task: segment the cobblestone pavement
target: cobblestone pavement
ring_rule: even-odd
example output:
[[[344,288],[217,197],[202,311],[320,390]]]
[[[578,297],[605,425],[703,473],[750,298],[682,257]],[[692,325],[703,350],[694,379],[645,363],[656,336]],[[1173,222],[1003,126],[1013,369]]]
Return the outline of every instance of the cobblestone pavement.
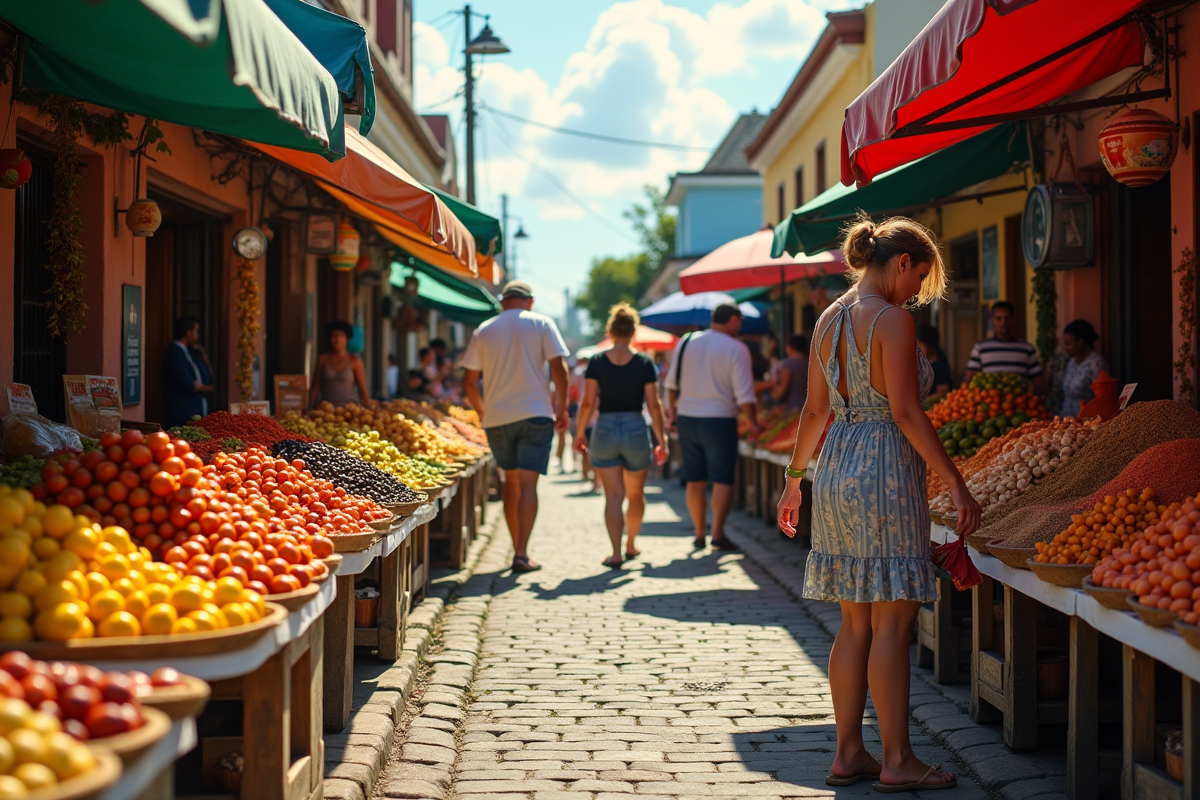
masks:
[[[507,536],[495,535],[472,577],[446,612],[440,649],[421,712],[399,736],[404,742],[398,762],[388,767],[375,793],[392,797],[421,798],[617,800],[626,797],[861,797],[874,794],[868,783],[836,790],[822,782],[834,755],[835,734],[826,671],[837,608],[797,599],[804,553],[757,521],[743,517],[730,528],[745,553],[692,551],[690,526],[682,522],[682,493],[674,482],[648,488],[647,524],[639,541],[642,557],[615,571],[599,564],[608,551],[600,496],[582,494],[583,483],[554,475],[541,483],[542,507],[530,552],[545,569],[521,576],[509,572]],[[919,757],[960,773],[959,788],[940,796],[966,800],[990,797],[1063,797],[1058,765],[1007,753],[996,728],[975,726],[955,701],[914,675],[912,739]],[[867,743],[879,754],[871,710],[868,706]],[[945,737],[959,737],[953,753]]]

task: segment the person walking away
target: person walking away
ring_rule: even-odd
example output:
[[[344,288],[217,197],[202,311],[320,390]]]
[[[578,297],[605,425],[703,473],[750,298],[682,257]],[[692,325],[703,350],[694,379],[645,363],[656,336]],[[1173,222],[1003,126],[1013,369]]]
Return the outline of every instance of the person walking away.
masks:
[[[175,320],[173,331],[173,340],[167,347],[162,358],[162,398],[166,427],[176,427],[184,424],[194,416],[205,416],[208,412],[205,395],[213,390],[211,383],[206,383],[204,371],[194,358],[192,348],[196,346],[200,337],[200,322],[196,317],[184,315]]]
[[[962,384],[967,386],[973,377],[980,373],[1010,372],[1029,379],[1037,393],[1045,393],[1045,383],[1037,353],[1033,345],[1017,336],[1015,330],[1015,308],[1011,302],[999,301],[993,304],[990,316],[993,329],[993,336],[975,344],[971,352]]]
[[[668,422],[677,429],[688,508],[694,527],[695,549],[704,548],[706,541],[706,487],[712,483],[712,547],[723,550],[739,549],[725,534],[724,526],[731,504],[737,454],[737,417],[740,409],[749,419],[748,437],[756,438],[762,433],[756,421],[756,405],[749,349],[736,338],[742,322],[742,313],[734,303],[721,303],[712,310],[710,329],[685,336],[676,348],[668,375]]]
[[[909,743],[910,643],[920,604],[936,599],[935,566],[931,557],[925,462],[948,484],[958,513],[958,535],[967,536],[977,529],[981,511],[943,447],[920,402],[933,384],[932,368],[917,346],[913,316],[902,307],[910,302],[927,303],[945,295],[947,276],[936,244],[927,228],[900,216],[877,224],[862,215],[846,233],[842,251],[856,287],[829,306],[817,322],[810,359],[809,392],[777,511],[779,527],[792,536],[801,499],[800,482],[816,447],[832,407],[834,418],[820,453],[813,489],[813,547],[807,563],[803,597],[841,604],[842,622],[829,659],[828,672],[837,733],[836,755],[826,782],[839,787],[870,779],[881,792],[940,790],[956,785],[956,775],[919,761]],[[877,714],[883,765],[864,748],[862,724],[868,688]]]
[[[662,408],[658,396],[657,370],[652,359],[631,349],[631,342],[640,321],[637,311],[625,302],[611,307],[606,332],[614,347],[590,360],[585,376],[585,387],[574,444],[576,452],[590,452],[594,468],[605,491],[605,520],[612,546],[612,555],[602,562],[606,567],[619,568],[625,559],[637,558],[636,538],[642,525],[645,508],[644,488],[651,460],[662,465],[668,456]],[[596,405],[599,396],[599,414],[592,434],[586,432],[586,422]],[[660,444],[652,445],[643,411],[644,407],[649,409],[650,425]],[[622,530],[625,534],[624,555],[621,550]],[[628,509],[622,509],[627,499]]]
[[[533,291],[525,281],[511,281],[505,285],[501,299],[502,311],[476,329],[463,357],[465,391],[483,426],[498,466],[504,472],[503,507],[514,546],[513,572],[529,572],[541,567],[529,558],[527,548],[538,510],[537,483],[539,476],[547,474],[554,432],[564,430],[568,424],[566,357],[569,353],[553,319],[533,312]],[[546,375],[547,363],[555,389],[553,403]],[[480,389],[481,374],[484,380],[483,394]]]
[[[363,362],[358,356],[348,352],[347,346],[353,334],[353,328],[347,321],[335,320],[327,324],[325,334],[331,352],[319,355],[315,371],[316,378],[310,391],[310,408],[316,406],[319,398],[339,408],[355,401],[364,406],[370,399],[366,384]]]
[[[575,368],[569,368],[567,393],[568,391],[568,413],[569,423],[568,428],[557,435],[556,458],[559,475],[567,472],[564,465],[564,459],[567,448],[567,440],[575,426],[580,401],[582,397],[584,384],[583,371],[578,363]],[[574,470],[573,464],[570,471]]]
[[[950,392],[952,385],[952,377],[949,364],[940,348],[940,335],[937,328],[928,324],[922,324],[917,327],[916,333],[918,345],[932,369],[934,378],[933,386],[928,395],[927,399],[942,399]]]
[[[1062,336],[1063,349],[1067,357],[1062,373],[1062,403],[1054,412],[1063,417],[1077,417],[1082,406],[1096,397],[1090,386],[1102,371],[1108,371],[1107,361],[1094,348],[1098,335],[1091,323],[1085,320],[1079,319],[1071,322],[1064,328]]]
[[[808,362],[807,364],[808,340],[802,335],[791,335],[785,345],[786,356],[777,366],[774,383],[770,391],[771,398],[788,412],[796,411],[803,407],[807,394]]]

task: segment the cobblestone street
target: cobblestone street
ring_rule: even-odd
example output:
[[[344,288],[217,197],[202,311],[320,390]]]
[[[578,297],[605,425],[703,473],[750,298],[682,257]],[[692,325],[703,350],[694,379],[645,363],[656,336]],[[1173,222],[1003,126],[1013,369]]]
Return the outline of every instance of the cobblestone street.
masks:
[[[744,554],[691,550],[691,528],[681,520],[683,494],[674,482],[648,487],[647,523],[638,544],[644,555],[617,571],[600,565],[607,552],[600,495],[582,495],[584,485],[568,474],[542,480],[542,505],[530,552],[545,568],[523,576],[510,573],[508,538],[502,524],[456,602],[449,605],[419,715],[396,736],[404,744],[374,792],[400,798],[616,798],[630,795],[660,797],[860,797],[873,794],[868,782],[836,790],[823,784],[834,752],[834,724],[825,669],[838,609],[797,599],[802,551],[757,521],[736,514],[732,535],[745,546]],[[996,729],[976,726],[953,701],[914,675],[913,696],[913,742],[920,758],[961,773],[954,798],[1062,796],[1055,763],[1008,754]],[[957,731],[964,751],[957,760],[941,738]],[[961,768],[976,761],[980,764],[987,790]],[[868,746],[879,742],[868,728]]]

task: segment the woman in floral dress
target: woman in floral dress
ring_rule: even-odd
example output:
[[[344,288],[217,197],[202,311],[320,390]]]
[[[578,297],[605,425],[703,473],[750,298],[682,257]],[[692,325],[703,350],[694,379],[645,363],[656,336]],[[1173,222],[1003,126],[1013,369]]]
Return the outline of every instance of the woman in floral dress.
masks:
[[[914,318],[902,307],[908,303],[923,304],[945,295],[947,276],[931,232],[910,219],[896,217],[877,224],[863,216],[848,229],[842,249],[855,287],[828,307],[819,320],[812,340],[808,379],[809,391],[778,512],[780,528],[794,536],[803,470],[793,466],[809,464],[831,411],[835,419],[823,444],[813,481],[813,548],[807,563],[804,597],[841,604],[843,619],[830,658],[828,671],[837,729],[837,753],[826,783],[839,786],[872,779],[876,790],[887,792],[944,789],[956,785],[956,775],[922,763],[913,752],[909,740],[909,645],[920,604],[936,599],[935,568],[931,559],[925,462],[947,483],[959,515],[958,534],[966,537],[978,527],[980,512],[920,404],[932,385],[932,368],[917,347]],[[883,757],[879,762],[864,748],[862,721],[868,688],[878,717]]]

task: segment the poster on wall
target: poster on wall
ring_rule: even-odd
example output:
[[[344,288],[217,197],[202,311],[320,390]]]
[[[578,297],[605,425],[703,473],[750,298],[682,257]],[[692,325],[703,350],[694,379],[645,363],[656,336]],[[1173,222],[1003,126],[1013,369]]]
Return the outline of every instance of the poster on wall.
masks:
[[[122,284],[122,364],[121,373],[122,393],[127,405],[139,404],[141,399],[142,349],[142,287],[133,285]]]
[[[1000,289],[998,239],[998,227],[994,225],[982,230],[981,253],[981,270],[983,301],[989,301],[999,299]]]
[[[4,410],[5,415],[12,413],[37,414],[37,407],[31,386],[19,383],[4,383],[6,406]]]
[[[328,255],[336,251],[337,245],[337,238],[338,218],[336,213],[328,212],[314,212],[308,214],[305,219],[305,249],[307,253]]]
[[[307,377],[303,374],[293,375],[275,375],[275,392],[274,393],[276,414],[281,417],[289,411],[295,411],[302,414],[306,410],[308,395]]]
[[[270,405],[268,401],[247,401],[249,402],[233,403],[230,404],[230,414],[236,415],[270,416]]]

